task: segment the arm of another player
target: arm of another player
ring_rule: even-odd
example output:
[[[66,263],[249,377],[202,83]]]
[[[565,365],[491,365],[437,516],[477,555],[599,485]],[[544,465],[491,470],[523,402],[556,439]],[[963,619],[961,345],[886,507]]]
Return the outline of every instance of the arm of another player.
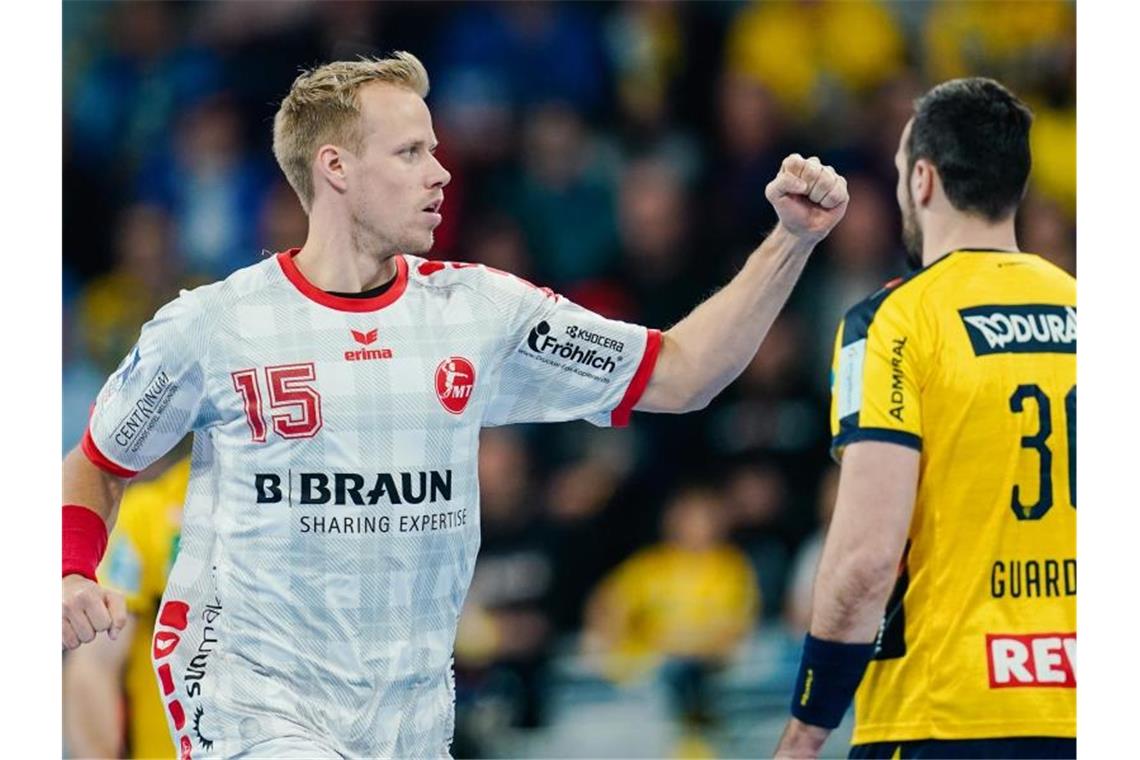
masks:
[[[82,574],[72,573],[62,578],[62,640],[67,649],[76,649],[80,644],[92,641],[98,632],[107,631],[110,638],[115,640],[127,622],[126,602],[122,594],[106,589]],[[63,464],[63,497],[65,505],[80,505],[71,507],[73,516],[78,516],[80,520],[65,519],[65,530],[99,530],[97,519],[103,521],[103,530],[108,534],[113,526],[126,481],[107,472],[94,465],[80,448],[76,447],[65,458]]]
[[[749,258],[740,272],[724,288],[700,305],[684,319],[662,335],[661,350],[649,384],[635,408],[643,411],[680,413],[703,408],[745,369],[788,297],[815,245],[843,218],[849,201],[845,180],[814,157],[806,160],[796,153],[786,157],[778,173],[766,190],[766,196],[777,212],[780,222]]]
[[[104,638],[68,654],[63,663],[63,724],[65,744],[73,757],[120,757],[123,743],[122,728],[124,720],[122,698],[124,670],[137,623],[132,615],[116,639]]]
[[[807,687],[809,693],[793,695],[804,706],[809,696],[832,703],[826,711],[840,715],[846,712],[869,658],[891,590],[896,582],[917,492],[920,452],[910,447],[877,441],[862,441],[847,445],[843,457],[836,507],[823,550],[814,588],[810,634],[829,650],[824,656],[851,659],[838,664],[850,682],[848,687],[824,681],[833,660],[824,663]],[[775,752],[775,757],[816,758],[832,729],[792,717]]]

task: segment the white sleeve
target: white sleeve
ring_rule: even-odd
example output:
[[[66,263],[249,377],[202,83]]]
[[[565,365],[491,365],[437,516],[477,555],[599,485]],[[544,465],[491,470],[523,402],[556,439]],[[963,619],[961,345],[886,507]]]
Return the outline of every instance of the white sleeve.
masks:
[[[203,361],[209,337],[206,322],[207,309],[203,308],[200,298],[192,290],[162,307],[142,329],[138,342],[107,381],[96,399],[81,447],[88,459],[105,471],[120,477],[131,477],[172,449],[198,423],[205,396],[205,377]]]
[[[661,341],[659,331],[597,315],[557,295],[516,281],[523,290],[515,313],[521,317],[510,320],[512,349],[492,379],[492,396],[482,424],[490,426],[529,422],[550,422],[584,419],[598,426],[625,426],[653,371]]]

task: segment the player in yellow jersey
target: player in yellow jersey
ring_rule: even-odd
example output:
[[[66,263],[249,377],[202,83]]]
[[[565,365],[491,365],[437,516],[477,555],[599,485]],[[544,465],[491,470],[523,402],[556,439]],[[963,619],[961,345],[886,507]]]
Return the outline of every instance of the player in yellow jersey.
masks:
[[[973,78],[943,83],[919,99],[896,154],[905,243],[916,270],[849,310],[836,339],[832,405],[833,451],[842,460],[839,492],[816,583],[811,625],[792,702],[792,718],[776,752],[780,757],[814,757],[855,697],[852,757],[1074,757],[1076,748],[1076,486],[1075,279],[1033,254],[1018,252],[1013,219],[1028,179],[1030,111],[993,80]]]
[[[150,655],[153,625],[169,571],[175,557],[180,534],[182,507],[190,471],[189,458],[182,458],[155,479],[134,484],[125,491],[116,525],[97,575],[102,583],[125,595],[130,621],[114,640],[100,636],[89,645],[68,653],[64,666],[64,726],[67,749],[74,757],[175,757]]]

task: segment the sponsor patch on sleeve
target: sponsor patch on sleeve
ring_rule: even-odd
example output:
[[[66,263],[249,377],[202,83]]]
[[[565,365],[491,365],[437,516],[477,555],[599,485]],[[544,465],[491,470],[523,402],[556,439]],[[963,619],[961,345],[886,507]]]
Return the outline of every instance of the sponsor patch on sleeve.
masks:
[[[834,392],[837,398],[838,410],[838,417],[842,419],[853,413],[857,413],[861,408],[863,385],[863,373],[867,342],[865,338],[843,347],[840,352]]]

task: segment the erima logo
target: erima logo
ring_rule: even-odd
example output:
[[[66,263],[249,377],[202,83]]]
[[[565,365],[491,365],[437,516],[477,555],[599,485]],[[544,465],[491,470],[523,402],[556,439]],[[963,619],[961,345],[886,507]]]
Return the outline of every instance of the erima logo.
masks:
[[[959,311],[976,356],[998,353],[1076,353],[1076,311],[1074,307],[1049,305],[1019,305],[1001,306],[996,305],[967,308]]]
[[[530,331],[527,342],[531,350],[540,354],[549,354],[566,360],[585,365],[611,373],[616,369],[616,363],[612,357],[600,355],[597,349],[584,350],[580,345],[572,342],[560,342],[554,337],[550,335],[551,328],[548,322],[542,320]]]
[[[374,329],[367,332],[362,332],[355,330],[350,330],[353,337],[357,342],[363,345],[369,345],[377,340],[378,334],[378,329]]]
[[[359,361],[388,359],[392,358],[394,352],[389,348],[372,349],[362,348],[343,352],[346,361]],[[378,338],[378,329],[373,329],[366,332],[350,330],[351,335],[356,342],[364,346],[372,345]]]

